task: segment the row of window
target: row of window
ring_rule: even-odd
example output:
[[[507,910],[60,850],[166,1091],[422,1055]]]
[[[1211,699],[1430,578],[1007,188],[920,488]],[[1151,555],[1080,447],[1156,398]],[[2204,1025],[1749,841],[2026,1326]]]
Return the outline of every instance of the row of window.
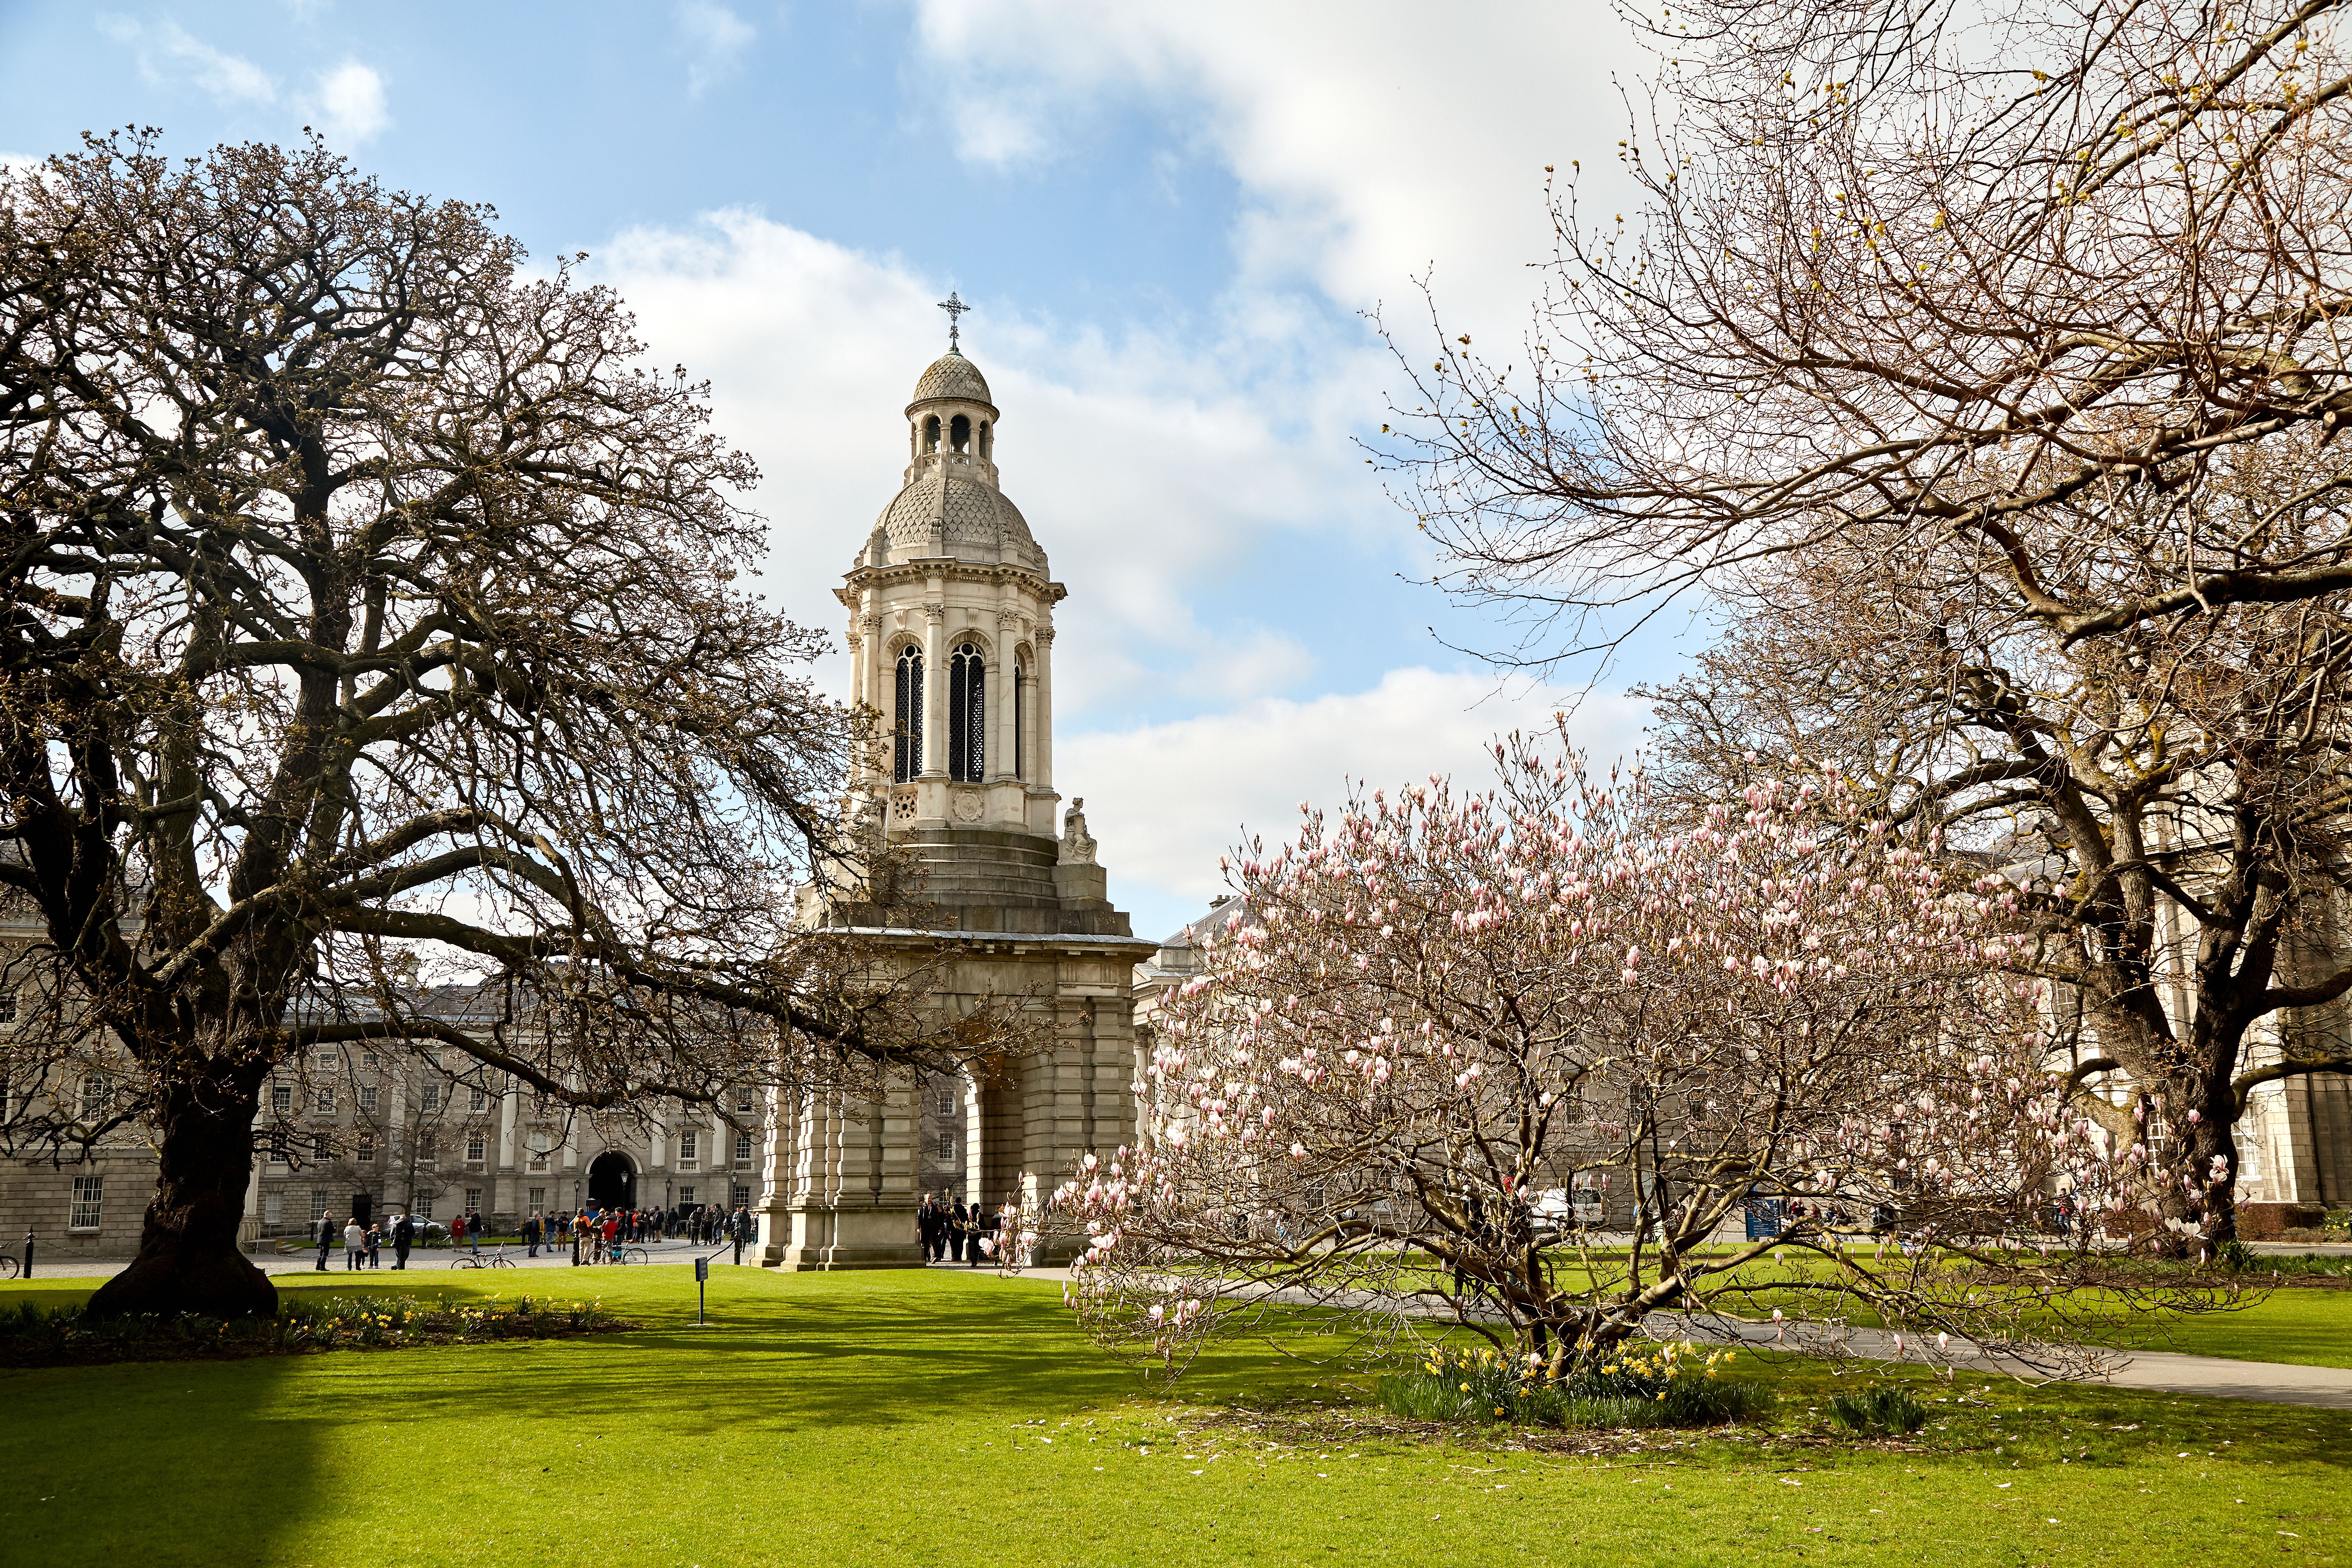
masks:
[[[681,1168],[698,1163],[701,1155],[698,1133],[689,1131],[679,1134],[677,1164]],[[377,1145],[373,1132],[362,1131],[353,1139],[353,1157],[356,1163],[374,1163]],[[734,1163],[739,1166],[751,1164],[756,1157],[755,1138],[750,1133],[737,1133],[733,1147]],[[291,1164],[292,1141],[283,1133],[272,1135],[268,1157],[271,1164]],[[311,1157],[315,1163],[329,1163],[333,1157],[332,1134],[316,1133],[310,1139]],[[465,1159],[468,1163],[480,1163],[487,1159],[487,1142],[485,1133],[476,1132],[467,1136]],[[530,1169],[546,1170],[551,1151],[534,1146],[527,1151]],[[431,1155],[425,1155],[423,1163],[431,1163]]]
[[[948,693],[947,774],[952,782],[977,783],[985,781],[987,763],[985,658],[977,644],[961,643],[950,656]],[[893,731],[893,781],[906,783],[924,772],[923,743],[926,684],[924,655],[911,645],[901,651],[897,662]],[[1013,734],[1014,740],[1013,777],[1025,779],[1025,672],[1016,661],[1013,672]]]

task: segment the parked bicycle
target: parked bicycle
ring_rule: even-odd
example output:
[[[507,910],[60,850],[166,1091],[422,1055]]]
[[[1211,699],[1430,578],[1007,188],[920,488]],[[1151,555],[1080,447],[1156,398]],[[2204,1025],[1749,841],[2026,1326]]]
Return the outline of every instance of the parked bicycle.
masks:
[[[503,1247],[492,1252],[480,1254],[464,1254],[453,1258],[449,1265],[450,1268],[513,1268],[517,1266],[515,1260],[509,1257]]]
[[[21,1266],[19,1259],[14,1254],[0,1254],[0,1279],[13,1279],[19,1273]]]
[[[650,1262],[649,1253],[645,1247],[633,1244],[616,1245],[604,1260],[615,1265],[645,1265]]]

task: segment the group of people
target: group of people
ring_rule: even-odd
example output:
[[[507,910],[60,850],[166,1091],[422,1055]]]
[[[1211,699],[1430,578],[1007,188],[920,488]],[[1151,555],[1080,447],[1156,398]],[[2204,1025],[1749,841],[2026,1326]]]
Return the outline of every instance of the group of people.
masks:
[[[603,1208],[591,1202],[575,1214],[534,1212],[520,1228],[529,1257],[536,1258],[542,1247],[551,1252],[570,1247],[576,1239],[582,1260],[600,1262],[609,1258],[619,1246],[676,1238],[701,1245],[717,1245],[726,1241],[749,1242],[755,1228],[747,1206],[739,1205],[731,1215],[715,1205],[694,1205],[656,1210]]]
[[[977,1200],[968,1206],[944,1190],[926,1196],[917,1213],[918,1238],[928,1262],[936,1263],[950,1260],[975,1268],[996,1255],[1003,1217],[990,1215]]]
[[[731,1214],[718,1205],[694,1205],[656,1210],[602,1208],[592,1203],[575,1214],[534,1212],[520,1227],[530,1258],[568,1247],[576,1236],[583,1260],[604,1261],[619,1245],[675,1238],[713,1247],[730,1241],[745,1246],[756,1237],[756,1225],[746,1205],[738,1205]],[[387,1241],[394,1250],[394,1269],[406,1268],[408,1256],[424,1227],[415,1216],[397,1213],[378,1223],[353,1216],[341,1221],[331,1213],[322,1213],[313,1226],[311,1238],[317,1248],[316,1271],[328,1271],[330,1256],[340,1242],[348,1271],[381,1268],[380,1252]],[[477,1254],[489,1228],[478,1210],[454,1217],[448,1227],[453,1249],[468,1247]]]
[[[315,1271],[328,1271],[328,1258],[339,1239],[342,1245],[346,1271],[381,1268],[381,1248],[388,1239],[395,1251],[394,1269],[404,1269],[418,1232],[414,1219],[405,1214],[396,1214],[381,1223],[362,1220],[354,1215],[340,1225],[331,1213],[323,1213],[312,1230],[317,1251]]]

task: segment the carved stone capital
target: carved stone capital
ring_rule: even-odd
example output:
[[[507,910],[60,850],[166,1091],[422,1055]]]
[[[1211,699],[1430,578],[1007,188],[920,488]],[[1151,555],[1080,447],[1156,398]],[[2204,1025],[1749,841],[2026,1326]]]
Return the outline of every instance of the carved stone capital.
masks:
[[[930,602],[923,605],[922,609],[927,625],[940,625],[944,621],[945,608],[943,603]]]

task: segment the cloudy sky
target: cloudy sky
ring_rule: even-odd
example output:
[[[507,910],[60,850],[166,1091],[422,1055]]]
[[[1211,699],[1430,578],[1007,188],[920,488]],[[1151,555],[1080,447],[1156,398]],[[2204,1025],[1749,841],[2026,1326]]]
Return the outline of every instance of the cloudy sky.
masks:
[[[1188,920],[1218,888],[1217,855],[1244,829],[1286,833],[1299,802],[1441,771],[1480,772],[1486,737],[1547,713],[1569,693],[1507,682],[1454,648],[1499,645],[1507,636],[1418,584],[1431,565],[1354,440],[1377,427],[1396,374],[1365,316],[1381,307],[1416,353],[1431,331],[1412,279],[1432,274],[1450,330],[1517,335],[1549,239],[1540,198],[1545,163],[1607,169],[1645,64],[1605,3],[1081,5],[1062,0],[363,5],[346,0],[120,7],[0,0],[0,156],[67,150],[83,130],[152,124],[183,153],[226,140],[290,140],[307,125],[396,185],[489,204],[538,257],[587,250],[590,274],[624,290],[658,356],[713,380],[720,424],[765,471],[755,504],[772,525],[766,590],[804,620],[836,623],[830,589],[898,482],[907,392],[946,336],[937,302],[953,287],[975,305],[964,339],[1003,408],[1003,476],[1068,587],[1056,643],[1057,785],[1084,797],[1119,901],[1155,936]],[[1641,719],[1622,686],[1671,668],[1678,645],[1661,637],[1580,702],[1578,739],[1603,756],[1632,749]]]

